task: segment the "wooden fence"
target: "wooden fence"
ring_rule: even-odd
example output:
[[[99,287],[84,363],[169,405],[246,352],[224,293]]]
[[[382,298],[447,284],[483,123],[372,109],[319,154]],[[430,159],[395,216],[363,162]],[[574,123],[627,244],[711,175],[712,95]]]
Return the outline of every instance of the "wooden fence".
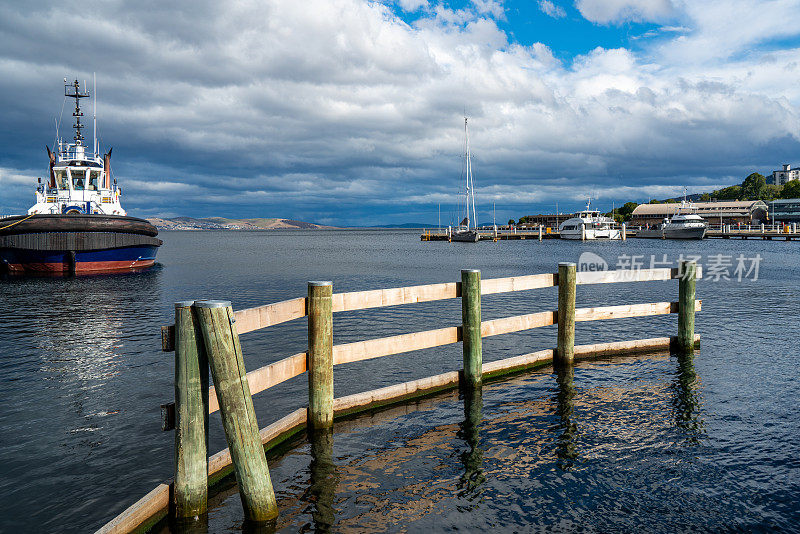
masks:
[[[575,263],[561,263],[557,273],[482,280],[479,271],[465,269],[459,282],[333,294],[331,282],[308,282],[308,296],[234,312],[227,301],[176,302],[176,323],[162,328],[162,351],[175,351],[175,402],[162,406],[163,429],[175,429],[175,479],[160,485],[98,531],[102,533],[144,531],[171,512],[175,519],[190,519],[205,513],[208,487],[234,470],[247,519],[259,522],[278,515],[264,451],[307,428],[312,434],[329,430],[335,418],[456,387],[477,388],[487,379],[545,365],[570,366],[576,358],[668,350],[691,354],[700,339],[694,333],[694,314],[701,309],[701,301],[695,299],[695,280],[703,275],[695,262],[684,262],[677,268],[591,272],[576,272]],[[333,366],[461,342],[463,346],[463,369],[340,398],[333,397]],[[332,328],[334,313],[456,298],[462,301],[462,325],[337,345],[333,345]],[[245,374],[239,335],[308,316],[309,349]],[[678,336],[578,346],[574,345],[575,322],[663,315],[678,313]],[[679,279],[679,301],[582,308],[575,308],[576,285]],[[309,378],[309,404],[258,431],[251,396],[306,372]],[[558,309],[485,321],[481,320],[481,296],[558,286]],[[483,364],[481,338],[542,327],[558,324],[557,347]],[[220,410],[229,448],[207,457],[208,415]],[[209,366],[216,386],[209,386]]]

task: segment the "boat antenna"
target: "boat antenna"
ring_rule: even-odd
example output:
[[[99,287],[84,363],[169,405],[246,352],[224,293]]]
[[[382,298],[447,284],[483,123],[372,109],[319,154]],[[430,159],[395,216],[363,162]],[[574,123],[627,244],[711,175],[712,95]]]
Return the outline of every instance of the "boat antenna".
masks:
[[[99,152],[98,149],[97,137],[96,116],[96,106],[97,102],[96,85],[96,73],[93,73],[93,89],[92,93],[93,97],[93,151],[94,157],[97,157]]]
[[[60,124],[63,117],[63,113],[66,100],[67,96],[65,95],[63,101],[62,99],[62,104],[61,111],[57,120],[56,121],[56,137],[54,141],[54,150],[57,150],[56,147],[58,145],[59,135]],[[64,78],[65,87],[67,82],[67,78]]]

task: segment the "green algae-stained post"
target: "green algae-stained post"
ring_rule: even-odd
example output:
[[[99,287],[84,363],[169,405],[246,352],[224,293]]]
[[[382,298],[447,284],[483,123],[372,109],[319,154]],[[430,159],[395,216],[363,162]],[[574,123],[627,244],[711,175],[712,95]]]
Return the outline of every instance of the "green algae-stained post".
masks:
[[[693,261],[682,261],[679,271],[681,275],[679,279],[678,335],[678,351],[684,354],[691,354],[694,350],[694,339],[696,282],[697,264]]]
[[[255,522],[263,522],[277,517],[278,511],[251,397],[238,334],[235,327],[233,312],[229,301],[196,301],[194,308],[202,333],[219,404],[222,421],[246,518]]]
[[[576,274],[576,263],[559,263],[558,270],[558,309],[557,313],[558,331],[557,338],[556,363],[563,365],[572,365],[574,358],[575,323]]]
[[[482,350],[481,327],[481,274],[479,270],[461,270],[462,328],[463,350],[463,373],[465,384],[471,387],[479,387],[482,383]]]
[[[333,424],[333,402],[334,398],[332,346],[333,347],[332,285],[331,281],[309,281],[308,286],[308,361],[309,409],[308,419],[310,431],[318,429],[331,428]]]
[[[197,517],[205,513],[207,508],[208,472],[207,454],[208,446],[208,404],[209,400],[208,363],[200,330],[191,307],[193,301],[183,301],[175,303],[175,409],[176,415],[174,469],[174,501],[175,517],[180,520]]]

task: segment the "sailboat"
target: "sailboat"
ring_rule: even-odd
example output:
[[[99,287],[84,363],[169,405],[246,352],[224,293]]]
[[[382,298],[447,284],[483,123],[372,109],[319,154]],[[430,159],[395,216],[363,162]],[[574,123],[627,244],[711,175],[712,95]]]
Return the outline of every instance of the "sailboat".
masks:
[[[454,229],[451,235],[451,241],[462,242],[478,242],[479,236],[476,226],[476,222],[474,192],[468,131],[468,120],[466,116],[464,119],[465,137],[465,188],[464,217],[459,226]],[[472,215],[472,221],[470,218],[470,212]]]

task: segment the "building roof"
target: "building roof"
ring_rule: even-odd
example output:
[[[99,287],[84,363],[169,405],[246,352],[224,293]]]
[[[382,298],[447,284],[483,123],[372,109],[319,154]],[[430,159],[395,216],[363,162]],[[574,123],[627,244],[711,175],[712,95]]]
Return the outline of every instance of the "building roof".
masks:
[[[793,199],[777,199],[770,202],[770,206],[774,205],[778,206],[782,204],[791,204],[800,203],[800,198],[797,198]]]
[[[762,201],[757,200],[753,201],[731,201],[709,202],[692,202],[690,205],[693,210],[700,214],[708,212],[730,211],[750,212],[758,208],[766,209],[767,205]],[[659,204],[641,204],[635,208],[632,213],[632,217],[641,216],[666,214],[671,215],[677,213],[681,207],[681,203],[661,203]]]

